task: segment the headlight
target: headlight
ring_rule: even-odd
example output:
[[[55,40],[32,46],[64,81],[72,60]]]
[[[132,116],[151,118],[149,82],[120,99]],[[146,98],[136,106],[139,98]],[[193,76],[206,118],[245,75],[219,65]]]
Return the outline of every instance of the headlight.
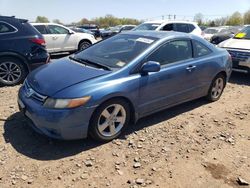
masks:
[[[45,101],[44,106],[44,107],[49,108],[61,109],[68,108],[75,108],[81,106],[85,104],[90,100],[91,96],[86,96],[86,97],[71,99],[57,99],[49,98]]]

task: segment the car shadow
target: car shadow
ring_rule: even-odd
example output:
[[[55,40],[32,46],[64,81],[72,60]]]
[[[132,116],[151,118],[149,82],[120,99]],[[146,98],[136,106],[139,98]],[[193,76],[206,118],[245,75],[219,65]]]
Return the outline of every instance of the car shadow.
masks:
[[[250,74],[248,74],[237,72],[233,72],[230,78],[229,82],[234,84],[243,85],[250,86]]]
[[[10,143],[14,148],[18,152],[30,158],[43,161],[46,160],[54,160],[61,159],[66,157],[73,156],[77,154],[91,149],[96,148],[104,143],[97,142],[89,138],[80,140],[70,141],[55,140],[39,134],[32,130],[28,125],[25,119],[25,117],[19,112],[12,115],[5,121],[4,126],[4,133],[3,135],[6,143]],[[194,101],[183,104],[157,113],[144,118],[140,120],[134,125],[129,127],[125,132],[119,139],[125,139],[127,134],[128,135],[132,133],[145,127],[148,127],[169,119],[176,116],[193,109],[201,106],[208,103],[203,99],[199,99]]]

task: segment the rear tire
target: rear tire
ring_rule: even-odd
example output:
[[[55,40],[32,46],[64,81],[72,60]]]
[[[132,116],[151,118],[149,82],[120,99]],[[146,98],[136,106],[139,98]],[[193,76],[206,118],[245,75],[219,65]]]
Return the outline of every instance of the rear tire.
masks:
[[[211,84],[210,88],[208,92],[207,99],[212,102],[219,100],[224,90],[226,83],[226,79],[224,75],[222,74],[218,74],[213,80]]]
[[[28,73],[28,72],[23,62],[20,60],[16,58],[12,57],[2,57],[4,58],[0,58],[0,85],[5,86],[11,86],[19,84],[24,81]]]
[[[87,48],[92,45],[90,42],[86,41],[81,41],[83,42],[80,42],[78,50],[83,50]]]
[[[91,137],[97,141],[106,142],[110,141],[118,137],[128,125],[128,124],[130,120],[130,107],[128,103],[124,100],[120,99],[112,99],[104,103],[99,107],[97,109],[94,113],[90,121],[89,132]]]

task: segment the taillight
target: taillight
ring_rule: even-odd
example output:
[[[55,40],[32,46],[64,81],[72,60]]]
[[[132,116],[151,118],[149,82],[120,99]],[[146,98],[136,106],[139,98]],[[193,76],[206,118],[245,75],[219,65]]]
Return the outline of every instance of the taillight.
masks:
[[[29,39],[34,43],[40,45],[45,46],[46,44],[45,40],[41,38],[31,38],[33,39]]]

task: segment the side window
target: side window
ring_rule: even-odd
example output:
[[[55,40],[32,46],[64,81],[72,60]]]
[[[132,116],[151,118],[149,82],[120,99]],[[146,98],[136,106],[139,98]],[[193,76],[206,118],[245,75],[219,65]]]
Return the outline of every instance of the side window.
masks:
[[[16,29],[10,25],[6,23],[2,22],[0,22],[0,34],[8,33],[16,31]]]
[[[62,27],[54,25],[48,25],[48,29],[50,34],[68,34],[68,30]]]
[[[48,34],[46,27],[47,26],[41,25],[35,25],[34,27],[42,34]]]
[[[195,26],[191,24],[188,24],[189,28],[189,32],[192,32],[195,28]]]
[[[162,65],[164,65],[180,61],[185,60],[192,58],[192,48],[191,41],[189,40],[175,40],[177,41],[172,41],[165,44],[158,49],[150,55],[147,59],[147,61],[154,61],[158,62]]]
[[[164,31],[173,31],[174,29],[174,25],[172,24],[168,24],[166,25],[161,29]]]
[[[188,24],[177,23],[175,24],[176,26],[175,30],[179,32],[189,33],[189,29]]]
[[[204,45],[201,43],[197,41],[193,40],[194,56],[195,57],[201,57],[209,54],[213,52],[212,51]]]

